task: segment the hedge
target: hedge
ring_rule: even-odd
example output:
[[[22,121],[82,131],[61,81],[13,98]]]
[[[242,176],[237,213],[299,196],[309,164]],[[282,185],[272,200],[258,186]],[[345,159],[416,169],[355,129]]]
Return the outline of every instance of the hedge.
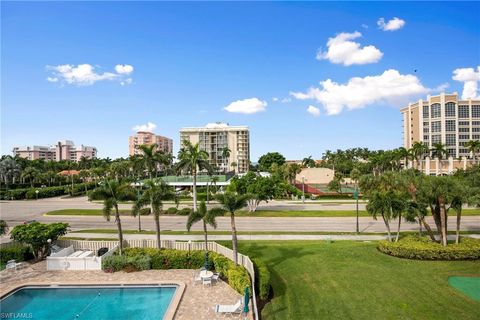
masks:
[[[54,186],[56,187],[35,188],[28,190],[25,196],[26,199],[36,199],[37,197],[36,190],[38,190],[38,198],[45,198],[59,196],[64,195],[66,192],[66,187],[64,186]]]
[[[461,238],[460,244],[449,244],[448,246],[444,246],[425,237],[420,238],[413,236],[408,236],[396,242],[380,241],[377,247],[379,251],[389,255],[402,258],[422,260],[473,260],[480,259],[480,239],[466,238]]]
[[[256,282],[258,295],[260,299],[265,301],[269,298],[271,287],[271,278],[270,273],[266,265],[262,260],[258,259],[252,259],[254,263]]]
[[[11,200],[36,199],[37,195],[35,191],[38,190],[38,198],[44,198],[60,196],[62,195],[71,193],[72,187],[71,185],[65,185],[61,186],[43,187],[33,188],[11,189],[7,191],[2,193],[2,198],[7,200]],[[87,183],[81,183],[73,185],[73,191],[72,195],[79,195],[85,193],[85,186],[87,186],[87,190],[93,190],[96,186],[95,182],[89,182]]]
[[[34,258],[30,248],[26,246],[16,245],[17,246],[13,246],[2,248],[0,250],[0,262],[2,263],[6,263],[10,260],[22,261],[26,261]]]
[[[106,257],[102,259],[102,269],[107,272],[126,271],[132,271],[154,269],[198,269],[204,266],[205,258],[205,251],[197,250],[187,251],[166,249],[144,248],[125,248],[123,256],[115,255]],[[213,268],[220,273],[221,277],[227,281],[231,287],[241,294],[244,294],[245,286],[251,288],[251,284],[250,277],[247,270],[242,266],[235,266],[234,262],[222,255],[213,252],[209,252],[209,261],[213,263]],[[148,263],[143,259],[147,259]]]

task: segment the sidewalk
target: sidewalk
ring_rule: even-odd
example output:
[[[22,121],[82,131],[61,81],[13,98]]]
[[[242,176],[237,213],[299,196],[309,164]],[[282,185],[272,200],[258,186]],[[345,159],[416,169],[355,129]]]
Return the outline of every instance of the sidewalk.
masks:
[[[241,235],[237,235],[238,240],[285,240],[289,241],[294,240],[330,240],[334,241],[339,240],[364,241],[375,241],[387,239],[387,235],[312,235],[290,234],[254,235],[256,234],[248,235],[243,234]],[[113,240],[117,239],[117,234],[107,233],[68,233],[66,237],[75,237],[92,239],[97,238],[110,238]],[[194,241],[204,241],[204,235],[161,235],[161,240]],[[124,234],[124,238],[127,240],[156,239],[156,235],[152,234]],[[231,235],[208,235],[209,240],[214,241],[231,240]],[[470,235],[462,235],[474,238],[480,238],[480,234],[472,234]],[[455,240],[455,235],[449,235],[448,240]]]

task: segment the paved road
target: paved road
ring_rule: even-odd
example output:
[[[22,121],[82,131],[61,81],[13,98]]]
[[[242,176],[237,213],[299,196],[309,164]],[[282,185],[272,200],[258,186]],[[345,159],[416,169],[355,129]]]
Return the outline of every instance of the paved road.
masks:
[[[48,211],[71,208],[99,209],[103,206],[98,203],[90,203],[84,198],[67,199],[52,198],[35,201],[1,201],[0,206],[0,211],[2,219],[6,220],[9,225],[13,226],[22,223],[26,220],[35,220],[43,222],[54,222],[59,221],[68,222],[73,229],[102,228],[116,228],[113,220],[109,222],[98,216],[42,216]],[[242,231],[315,231],[338,232],[355,232],[355,217],[287,217],[283,218],[275,217],[253,217],[236,217],[237,230]],[[329,204],[321,203],[300,205],[286,202],[273,201],[261,206],[260,209],[275,210],[349,210],[354,208],[355,204]],[[161,218],[162,230],[185,230],[186,216],[166,216]],[[360,231],[365,232],[385,232],[385,226],[381,220],[376,221],[369,217],[360,217]],[[462,230],[475,231],[480,230],[480,216],[464,216],[462,220]],[[137,229],[137,219],[126,215],[122,220],[123,228],[128,229]],[[217,230],[230,230],[230,219],[226,217],[217,218],[218,225]],[[143,229],[154,230],[154,223],[151,216],[142,217]],[[401,227],[403,231],[412,230],[417,230],[417,224],[405,224]],[[449,225],[455,225],[455,217],[449,217]],[[193,230],[201,230],[201,225],[194,225]],[[131,205],[122,205],[121,208],[129,209]],[[427,221],[433,224],[431,217]],[[394,229],[395,223],[391,223]]]

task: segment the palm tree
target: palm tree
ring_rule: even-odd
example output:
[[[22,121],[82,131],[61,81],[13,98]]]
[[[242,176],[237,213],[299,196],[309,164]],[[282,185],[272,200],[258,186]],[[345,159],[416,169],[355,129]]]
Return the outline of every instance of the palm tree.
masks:
[[[304,158],[302,161],[302,166],[305,167],[310,168],[314,168],[316,166],[316,162],[315,161],[312,157],[313,156],[311,156]],[[327,151],[327,153],[330,152],[331,151]],[[326,157],[328,157],[328,156],[326,153]]]
[[[222,195],[217,195],[216,197],[217,201],[221,204],[224,210],[230,213],[231,224],[232,234],[232,243],[235,266],[238,264],[238,259],[237,238],[235,222],[235,212],[247,205],[247,201],[249,197],[248,195],[239,195],[229,192],[227,192]]]
[[[420,165],[420,171],[423,171],[423,160],[425,155],[428,154],[429,150],[428,146],[424,143],[423,142],[416,141],[413,145],[411,149],[410,149],[414,159],[417,165],[417,170],[418,168],[419,163]]]
[[[152,213],[155,221],[157,246],[160,250],[161,246],[160,231],[160,215],[162,211],[163,204],[163,200],[173,199],[175,195],[171,188],[161,180],[153,181],[155,180],[147,180],[143,186],[147,188],[140,197],[138,197],[132,208],[132,213],[135,217],[138,214],[140,218],[141,209],[145,207],[149,206]]]
[[[222,216],[225,214],[225,210],[221,208],[213,208],[208,211],[205,201],[201,201],[198,211],[192,211],[188,217],[186,227],[189,232],[193,224],[197,222],[202,221],[203,225],[204,236],[205,246],[205,250],[208,250],[207,225],[207,224],[216,229],[217,226],[216,219],[217,216]]]
[[[141,145],[137,148],[142,151],[142,162],[148,173],[149,179],[152,179],[152,175],[157,169],[158,158],[156,148],[157,150],[158,145],[154,143],[155,144],[147,145]]]
[[[123,249],[123,235],[121,222],[118,205],[120,201],[125,200],[135,200],[135,193],[132,187],[126,184],[120,184],[115,180],[105,180],[101,185],[93,190],[89,195],[89,200],[103,200],[103,214],[106,220],[110,222],[110,218],[113,208],[115,211],[115,221],[117,225],[119,244],[119,251],[121,256]]]
[[[22,179],[27,180],[29,181],[32,188],[34,187],[34,182],[38,175],[39,175],[39,171],[36,168],[32,167],[28,167],[22,172],[21,177]]]
[[[434,143],[431,149],[430,150],[434,156],[436,156],[439,160],[439,169],[440,175],[442,175],[443,159],[446,157],[448,157],[448,152],[445,148],[445,146],[441,143]]]
[[[397,200],[393,192],[389,191],[373,191],[369,198],[369,201],[366,207],[367,210],[376,221],[378,215],[381,215],[387,229],[388,239],[390,241],[392,241],[391,235],[390,222],[392,218],[394,218],[395,213],[393,208],[397,206]]]
[[[289,182],[289,183],[293,185],[295,182],[296,175],[300,173],[302,170],[301,166],[300,165],[296,163],[292,163],[292,164],[287,165],[286,171],[287,179]]]
[[[185,140],[183,142],[183,147],[180,149],[178,157],[179,161],[177,164],[177,170],[181,172],[181,171],[185,171],[191,174],[193,178],[193,210],[197,212],[197,192],[196,187],[197,175],[198,171],[207,170],[209,174],[214,170],[208,161],[208,154],[205,150],[200,150],[199,144],[193,144],[189,141]]]
[[[19,163],[13,158],[10,156],[6,156],[5,158],[0,161],[0,175],[1,179],[5,184],[7,189],[10,182],[14,183],[16,178],[20,176],[21,174],[21,167]]]
[[[469,152],[472,154],[472,157],[475,163],[476,163],[476,156],[480,151],[480,140],[469,140],[465,145],[465,147],[467,147]]]
[[[226,161],[224,168],[224,173],[228,167],[228,162],[231,152],[231,150],[227,147],[229,146],[225,146],[222,150],[222,156]]]

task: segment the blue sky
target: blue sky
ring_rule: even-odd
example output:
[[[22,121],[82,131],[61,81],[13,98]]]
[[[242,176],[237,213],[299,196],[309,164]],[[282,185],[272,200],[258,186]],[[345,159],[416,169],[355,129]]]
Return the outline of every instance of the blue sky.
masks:
[[[173,137],[176,151],[179,144],[179,128],[187,126],[202,126],[209,122],[222,121],[235,125],[249,125],[251,132],[251,161],[269,151],[279,151],[291,160],[309,156],[320,157],[325,150],[361,146],[377,149],[399,147],[402,142],[400,105],[442,90],[463,92],[465,81],[478,85],[480,58],[480,28],[478,24],[479,3],[394,2],[316,3],[249,3],[76,2],[72,3],[12,2],[1,3],[1,154],[9,153],[14,145],[47,145],[61,139],[71,139],[76,143],[96,146],[101,157],[128,156],[128,138],[134,126],[151,122],[156,124],[155,133]],[[90,65],[92,69],[72,77],[78,65]],[[404,22],[388,24],[395,17]],[[461,81],[453,80],[454,70]],[[383,17],[384,25],[376,24]]]

